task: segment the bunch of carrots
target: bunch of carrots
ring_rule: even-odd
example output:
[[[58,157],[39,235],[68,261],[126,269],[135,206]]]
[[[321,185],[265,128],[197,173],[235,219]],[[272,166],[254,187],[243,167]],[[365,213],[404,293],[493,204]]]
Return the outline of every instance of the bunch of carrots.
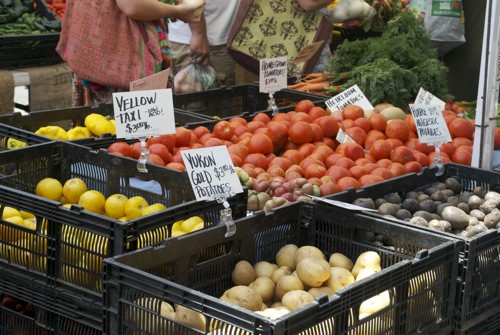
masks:
[[[291,89],[302,92],[305,92],[322,95],[327,95],[325,89],[331,86],[328,74],[329,73],[322,72],[318,73],[311,73],[304,76],[299,82],[292,84],[288,85],[288,88]]]
[[[46,3],[49,10],[53,11],[57,16],[61,21],[63,19],[66,7],[66,0],[45,0]]]

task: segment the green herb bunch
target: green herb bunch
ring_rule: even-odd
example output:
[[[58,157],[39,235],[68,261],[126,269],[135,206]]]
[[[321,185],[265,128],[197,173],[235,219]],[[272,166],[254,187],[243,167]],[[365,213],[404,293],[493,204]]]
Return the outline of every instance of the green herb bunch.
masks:
[[[408,111],[408,103],[414,99],[421,87],[444,100],[451,99],[447,81],[448,69],[438,57],[437,51],[431,46],[429,35],[423,24],[412,11],[404,11],[388,22],[387,28],[380,36],[351,41],[346,40],[338,46],[329,64],[329,69],[332,86],[326,92],[336,93],[356,84],[365,94],[372,104],[384,103],[391,103]]]

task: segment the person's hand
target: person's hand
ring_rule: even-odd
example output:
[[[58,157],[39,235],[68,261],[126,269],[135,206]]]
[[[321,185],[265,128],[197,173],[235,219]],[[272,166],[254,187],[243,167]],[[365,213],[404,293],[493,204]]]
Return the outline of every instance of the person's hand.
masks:
[[[207,66],[209,62],[209,58],[210,48],[209,44],[208,39],[205,35],[197,34],[193,34],[190,41],[190,46],[189,50],[188,55],[193,62],[203,66]]]
[[[201,17],[198,13],[200,11],[196,12],[196,11],[204,7],[206,3],[202,2],[199,2],[201,3],[180,3],[175,6],[177,12],[177,16],[176,18],[184,22],[189,23],[199,22]]]

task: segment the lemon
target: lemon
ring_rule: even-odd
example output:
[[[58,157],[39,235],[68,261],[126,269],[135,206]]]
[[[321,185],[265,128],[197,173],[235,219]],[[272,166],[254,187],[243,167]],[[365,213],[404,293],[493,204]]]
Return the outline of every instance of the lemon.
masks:
[[[24,219],[24,226],[29,229],[34,230],[36,230],[36,218],[32,217],[34,218],[30,218]]]
[[[198,216],[193,216],[183,221],[181,225],[181,229],[185,232],[192,232],[195,226],[199,224],[204,222],[202,218]]]
[[[176,230],[178,231],[172,231],[172,237],[177,237],[185,234],[187,233],[181,230]]]
[[[143,209],[141,215],[143,216],[151,214],[157,212],[161,211],[166,210],[166,206],[160,203],[155,203],[151,205],[150,205]]]
[[[105,202],[105,214],[110,217],[115,219],[119,219],[125,216],[125,205],[128,199],[127,196],[117,193],[108,197]]]
[[[22,218],[24,219],[35,218],[34,214],[32,214],[32,213],[21,210],[19,210],[19,212]]]
[[[142,216],[142,210],[147,207],[149,206],[149,204],[146,199],[145,199],[141,196],[135,196],[128,199],[125,205],[125,214],[129,220],[131,220],[139,217]]]
[[[35,191],[36,195],[49,199],[56,201],[60,201],[63,194],[63,186],[60,181],[54,178],[47,177],[41,180],[37,183]]]
[[[182,229],[181,225],[183,221],[184,220],[180,220],[176,222],[172,225],[172,232],[177,231],[182,231]]]
[[[194,226],[192,231],[194,231],[199,230],[204,228],[204,222],[201,222],[199,223]]]
[[[104,208],[106,199],[104,195],[100,192],[96,190],[88,190],[81,195],[78,202],[78,205],[82,206],[84,209],[98,214],[102,214],[104,212]]]
[[[13,223],[17,225],[24,226],[24,219],[19,215],[15,215],[4,219],[6,221]]]
[[[124,222],[128,221],[128,218],[125,216],[118,218],[118,220]]]
[[[81,195],[88,190],[86,183],[81,179],[79,178],[71,178],[66,181],[63,186],[63,195],[67,202],[71,204],[77,204]]]
[[[15,208],[7,206],[5,206],[3,210],[2,217],[2,219],[11,218],[9,217],[17,216],[21,216],[21,215],[20,211]]]

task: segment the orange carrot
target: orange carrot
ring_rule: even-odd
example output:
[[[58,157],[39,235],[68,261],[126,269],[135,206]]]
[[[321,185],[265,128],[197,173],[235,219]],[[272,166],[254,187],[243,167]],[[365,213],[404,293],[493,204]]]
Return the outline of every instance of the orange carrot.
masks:
[[[330,86],[330,83],[326,81],[324,81],[317,83],[313,83],[305,85],[297,89],[299,91],[306,92],[317,91],[321,91],[325,88]]]

